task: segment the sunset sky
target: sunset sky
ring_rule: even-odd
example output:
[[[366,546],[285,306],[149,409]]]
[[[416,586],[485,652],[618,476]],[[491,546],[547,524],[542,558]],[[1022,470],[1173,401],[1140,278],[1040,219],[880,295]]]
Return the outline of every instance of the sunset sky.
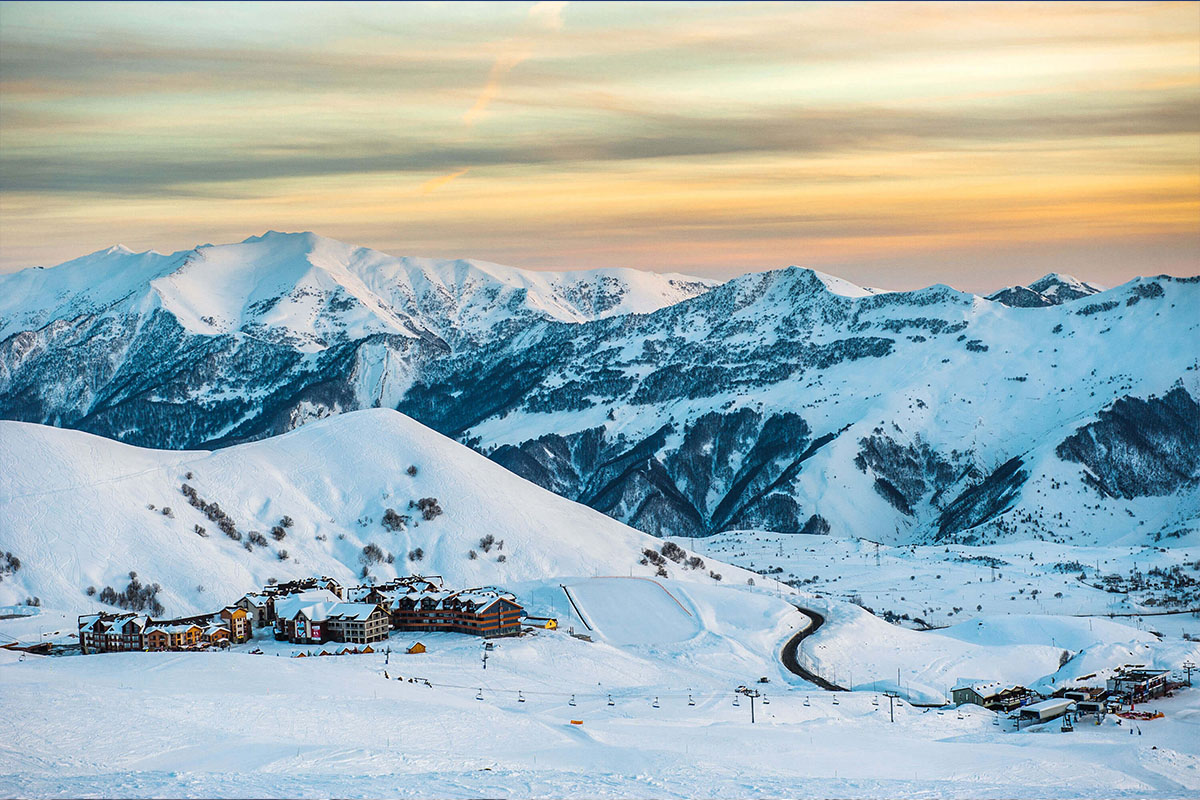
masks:
[[[399,255],[478,258],[528,268],[624,266],[722,277],[792,264],[812,266],[864,284],[903,289],[938,282],[982,292],[1058,270],[1111,286],[1138,274],[1200,274],[1200,4],[630,4],[545,2],[500,4],[0,4],[0,271],[51,264],[114,244],[167,251],[245,238],[269,229],[308,230]]]

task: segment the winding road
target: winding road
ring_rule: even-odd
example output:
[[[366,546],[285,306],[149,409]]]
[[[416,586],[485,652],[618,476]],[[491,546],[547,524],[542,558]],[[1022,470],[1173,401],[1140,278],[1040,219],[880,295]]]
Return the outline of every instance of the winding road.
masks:
[[[828,691],[849,691],[843,687],[839,686],[804,668],[797,659],[797,651],[802,641],[816,632],[825,622],[824,616],[814,610],[796,606],[798,612],[809,618],[810,624],[787,641],[783,647],[781,654],[781,661],[786,669],[804,679]]]

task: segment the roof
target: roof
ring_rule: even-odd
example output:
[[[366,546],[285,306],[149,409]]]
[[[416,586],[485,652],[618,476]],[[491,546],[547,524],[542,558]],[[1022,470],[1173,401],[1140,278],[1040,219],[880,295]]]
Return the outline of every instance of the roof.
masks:
[[[123,627],[131,620],[135,620],[143,628],[149,620],[145,617],[135,612],[114,613],[110,612],[98,612],[80,617],[79,624],[81,632],[110,632]]]
[[[331,619],[354,620],[365,621],[379,608],[376,604],[345,602],[335,599],[331,600],[307,601],[300,595],[295,595],[276,601],[276,617],[283,619],[292,619],[301,614],[311,621],[323,621]]]
[[[1075,704],[1074,700],[1063,698],[1053,698],[1025,706],[1020,709],[1021,713],[1035,712],[1040,713],[1048,711],[1055,711],[1063,709]]]
[[[330,607],[328,616],[329,618],[352,619],[363,621],[367,620],[380,607],[376,604],[366,603],[342,602]]]
[[[1127,680],[1142,681],[1168,674],[1171,670],[1161,669],[1130,668],[1126,667],[1119,670],[1113,677],[1117,680]]]
[[[299,614],[303,612],[304,616],[311,620],[318,620],[328,618],[328,607],[341,603],[341,599],[326,589],[318,589],[284,596],[276,599],[275,604],[275,613],[277,618],[284,619],[293,619]]]
[[[168,634],[185,632],[192,629],[201,629],[199,625],[192,623],[183,623],[181,624],[155,624],[146,629],[146,633],[162,632]]]
[[[962,680],[951,691],[971,690],[981,697],[985,699],[998,696],[1006,692],[1017,690],[1022,690],[1025,688],[1017,685],[1005,684],[997,681],[985,682],[974,682],[968,683]]]

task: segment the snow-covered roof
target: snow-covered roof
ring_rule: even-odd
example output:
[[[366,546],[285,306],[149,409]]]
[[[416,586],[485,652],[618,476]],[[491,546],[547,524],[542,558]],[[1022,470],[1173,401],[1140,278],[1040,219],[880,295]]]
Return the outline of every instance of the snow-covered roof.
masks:
[[[302,614],[311,621],[322,621],[335,618],[344,619],[366,620],[379,607],[375,604],[367,603],[344,602],[335,598],[312,601],[299,594],[280,599],[276,603],[276,617],[282,619],[294,619],[297,615]]]
[[[1033,712],[1038,714],[1048,711],[1055,711],[1066,708],[1075,704],[1074,700],[1062,698],[1053,698],[1024,706],[1020,710],[1023,714]]]
[[[94,614],[81,617],[79,625],[82,632],[98,632],[102,626],[108,628],[112,633],[122,628],[131,620],[135,621],[139,627],[144,627],[149,621],[147,617],[139,615],[135,612],[121,613],[99,612]]]
[[[365,603],[343,602],[335,605],[329,609],[328,618],[353,619],[363,621],[367,620],[378,608],[377,604]]]
[[[170,634],[177,633],[182,633],[195,628],[199,629],[201,627],[193,623],[180,623],[176,624],[153,624],[144,631],[148,634],[155,632],[161,632]]]
[[[952,691],[957,691],[968,689],[974,692],[984,699],[997,696],[1004,692],[1022,688],[1022,687],[1010,684],[1006,684],[996,681],[983,682],[967,681],[960,679],[959,683],[955,685]]]
[[[314,589],[280,597],[275,600],[275,613],[277,618],[292,619],[302,611],[308,619],[323,619],[327,617],[327,607],[340,603],[341,599],[327,589]]]

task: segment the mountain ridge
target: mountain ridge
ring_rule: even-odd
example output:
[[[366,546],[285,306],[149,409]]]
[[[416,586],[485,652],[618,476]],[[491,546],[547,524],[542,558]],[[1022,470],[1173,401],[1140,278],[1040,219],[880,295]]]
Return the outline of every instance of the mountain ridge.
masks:
[[[1108,291],[1053,273],[1023,289],[1045,300],[1023,307],[937,285],[907,292],[867,289],[800,266],[741,276],[720,284],[637,272],[531,273],[476,262],[400,259],[308,234],[269,233],[235,245],[206,246],[170,255],[101,251],[102,279],[71,295],[73,266],[1,277],[0,306],[0,417],[83,429],[135,444],[169,448],[221,447],[276,435],[318,418],[360,408],[396,408],[478,449],[525,477],[652,533],[696,536],[738,526],[856,534],[892,540],[1014,536],[1077,537],[1083,525],[1105,542],[1126,535],[1096,509],[1116,501],[1088,495],[1087,475],[1120,474],[1134,507],[1115,510],[1137,519],[1146,539],[1195,528],[1197,465],[1192,430],[1172,441],[1185,458],[1173,461],[1157,428],[1153,442],[1129,424],[1124,408],[1152,408],[1158,420],[1186,420],[1196,397],[1198,280],[1186,278],[1138,278]],[[1097,425],[1104,447],[1066,447],[1078,460],[1059,458],[1059,447],[1089,425]],[[151,276],[147,291],[131,293],[122,262]]]

